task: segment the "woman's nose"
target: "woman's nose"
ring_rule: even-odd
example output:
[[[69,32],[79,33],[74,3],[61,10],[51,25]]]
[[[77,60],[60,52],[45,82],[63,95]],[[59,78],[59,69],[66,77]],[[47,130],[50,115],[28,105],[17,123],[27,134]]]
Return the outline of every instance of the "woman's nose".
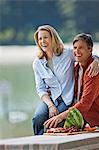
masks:
[[[43,39],[42,37],[42,44],[45,40],[44,37]]]

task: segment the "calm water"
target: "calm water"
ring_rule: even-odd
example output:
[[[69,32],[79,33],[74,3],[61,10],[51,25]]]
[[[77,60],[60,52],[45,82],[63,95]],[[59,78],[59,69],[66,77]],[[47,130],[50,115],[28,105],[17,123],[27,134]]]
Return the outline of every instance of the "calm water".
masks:
[[[32,131],[32,125],[31,120],[34,113],[35,108],[39,101],[39,98],[36,93],[34,79],[34,75],[33,73],[31,64],[23,65],[24,64],[20,64],[16,65],[1,65],[0,68],[0,138],[6,138],[15,137],[31,135],[33,134]]]
[[[21,47],[13,46],[11,47],[0,47],[0,139],[24,136],[33,135],[32,130],[32,122],[31,122],[34,111],[36,107],[39,102],[39,98],[36,93],[34,78],[34,76],[32,68],[32,62],[35,56],[36,52],[36,47],[31,46],[29,47]],[[99,44],[95,44],[94,50],[94,54],[97,54],[99,57]]]

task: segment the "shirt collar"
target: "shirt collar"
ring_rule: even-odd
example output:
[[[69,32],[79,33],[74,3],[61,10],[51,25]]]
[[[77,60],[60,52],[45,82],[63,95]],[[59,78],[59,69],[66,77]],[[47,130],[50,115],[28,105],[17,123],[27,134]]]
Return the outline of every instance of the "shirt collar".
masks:
[[[41,59],[41,63],[46,67],[48,62],[47,61],[45,57],[44,57]]]

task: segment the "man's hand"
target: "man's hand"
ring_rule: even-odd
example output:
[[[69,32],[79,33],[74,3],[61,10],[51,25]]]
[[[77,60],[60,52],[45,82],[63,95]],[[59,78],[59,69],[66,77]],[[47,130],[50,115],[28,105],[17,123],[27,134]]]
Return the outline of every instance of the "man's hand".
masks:
[[[49,118],[50,118],[59,114],[58,110],[57,109],[54,104],[53,105],[49,107]]]
[[[58,115],[53,117],[47,120],[44,124],[44,125],[46,129],[54,127],[52,128],[54,128],[61,122],[63,121],[63,118],[61,114]]]

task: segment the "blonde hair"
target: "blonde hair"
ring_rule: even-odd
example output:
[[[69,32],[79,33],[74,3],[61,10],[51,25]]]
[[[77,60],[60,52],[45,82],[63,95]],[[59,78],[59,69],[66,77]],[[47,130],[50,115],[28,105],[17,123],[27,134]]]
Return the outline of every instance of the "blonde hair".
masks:
[[[45,55],[46,57],[46,55],[42,49],[40,47],[38,41],[38,32],[42,30],[45,30],[49,32],[51,36],[52,40],[53,53],[57,56],[61,55],[63,53],[64,45],[56,30],[51,26],[49,25],[41,25],[43,26],[39,26],[37,30],[34,34],[34,38],[35,42],[37,45],[39,49],[38,51],[38,55],[37,55],[39,59],[43,58]]]

